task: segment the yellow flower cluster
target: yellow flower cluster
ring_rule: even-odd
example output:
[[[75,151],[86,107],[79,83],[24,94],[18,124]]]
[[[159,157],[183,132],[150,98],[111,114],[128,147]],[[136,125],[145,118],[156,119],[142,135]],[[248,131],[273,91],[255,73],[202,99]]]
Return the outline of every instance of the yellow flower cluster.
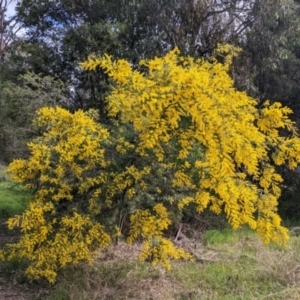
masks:
[[[130,217],[131,224],[131,228],[128,242],[131,243],[139,237],[141,237],[145,240],[143,245],[143,249],[139,256],[139,260],[151,260],[153,266],[160,264],[164,266],[167,270],[171,268],[170,259],[192,259],[191,255],[187,253],[183,250],[175,247],[173,243],[163,237],[163,231],[167,229],[171,222],[169,215],[165,207],[160,203],[153,207],[153,214],[148,210],[138,210]]]
[[[108,131],[95,122],[90,116],[82,111],[78,111],[73,114],[63,109],[58,108],[43,108],[39,110],[35,125],[39,130],[43,130],[43,135],[27,145],[32,153],[28,160],[14,160],[9,166],[7,171],[11,174],[12,179],[35,191],[33,198],[28,207],[22,215],[14,217],[8,220],[7,224],[10,229],[17,227],[21,229],[23,235],[18,243],[7,246],[5,257],[10,260],[14,257],[28,259],[31,263],[25,273],[34,280],[42,276],[54,283],[59,269],[70,263],[74,264],[84,260],[92,261],[92,250],[110,245],[110,237],[99,223],[93,220],[93,215],[99,213],[99,206],[96,202],[101,191],[96,189],[92,195],[87,192],[96,185],[100,185],[106,182],[106,177],[101,173],[95,173],[96,168],[105,168],[110,164],[105,158],[103,144],[109,139]],[[77,197],[85,198],[87,193],[88,215],[84,215],[82,211],[77,212],[80,208]],[[67,202],[75,202],[71,211],[61,208],[61,203]]]
[[[164,230],[166,230],[171,223],[168,213],[165,207],[160,203],[154,206],[153,210],[155,214],[151,214],[150,210],[138,210],[133,214],[132,214],[130,218],[131,224],[130,234],[128,240],[129,243],[131,243],[140,236],[144,238],[150,239],[157,236],[162,236]]]
[[[180,260],[181,259],[189,260],[193,260],[193,257],[182,249],[178,248],[169,240],[165,238],[161,237],[157,237],[151,240],[147,240],[144,242],[142,251],[139,256],[139,260],[143,261],[150,260],[153,266],[161,265],[169,271],[171,267],[170,259]]]
[[[27,268],[26,273],[30,279],[37,279],[44,276],[50,283],[54,283],[59,269],[70,263],[75,264],[85,260],[91,262],[93,257],[92,249],[104,248],[110,244],[110,236],[104,230],[103,226],[93,222],[89,216],[83,216],[74,211],[73,215],[68,217],[64,217],[59,221],[56,217],[52,222],[43,220],[42,225],[38,224],[34,224],[34,219],[29,224],[27,219],[22,219],[21,226],[23,232],[26,232],[17,244],[9,244],[6,254],[6,259],[11,259],[15,257],[27,259],[31,262],[30,266]],[[19,218],[15,217],[9,221],[9,228],[11,229],[19,224],[13,222]],[[30,213],[35,217],[35,210]],[[28,215],[28,210],[23,216]]]

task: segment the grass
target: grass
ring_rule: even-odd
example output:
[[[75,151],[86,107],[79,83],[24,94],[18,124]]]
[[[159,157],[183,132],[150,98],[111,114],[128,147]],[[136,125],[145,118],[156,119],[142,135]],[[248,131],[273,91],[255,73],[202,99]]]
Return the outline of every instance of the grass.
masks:
[[[0,182],[0,219],[7,218],[16,214],[18,214],[22,212],[26,207],[28,200],[30,197],[30,193],[26,191],[21,187],[17,185],[13,184],[9,182]]]
[[[2,166],[0,166],[0,219],[7,219],[7,218],[20,213],[25,209],[27,204],[30,197],[30,192],[24,190],[21,186],[14,183],[10,181],[8,176],[5,172],[5,168]]]

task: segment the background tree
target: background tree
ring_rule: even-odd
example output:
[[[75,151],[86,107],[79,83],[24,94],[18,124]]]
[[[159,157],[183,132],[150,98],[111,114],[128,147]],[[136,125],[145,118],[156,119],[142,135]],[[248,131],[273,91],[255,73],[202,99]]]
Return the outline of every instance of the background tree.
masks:
[[[33,73],[28,73],[18,78],[18,82],[6,81],[0,83],[0,145],[1,161],[7,163],[16,158],[26,157],[28,155],[27,146],[28,141],[38,134],[32,127],[32,121],[35,117],[35,111],[45,106],[57,106],[68,107],[67,99],[64,95],[66,88],[64,84],[60,81],[56,80],[51,77],[40,77]]]
[[[23,0],[17,8],[19,21],[27,28],[27,41],[33,44],[44,45],[48,50],[44,51],[52,63],[44,62],[52,73],[63,81],[71,83],[73,92],[72,102],[75,107],[86,109],[91,107],[98,108],[101,115],[102,123],[106,120],[105,96],[109,90],[108,77],[99,68],[96,73],[86,73],[78,68],[78,63],[86,59],[90,53],[102,54],[109,53],[115,57],[127,59],[135,65],[141,59],[162,55],[177,46],[183,53],[201,57],[210,55],[218,42],[236,42],[248,25],[248,13],[252,6],[252,1],[192,1],[188,0],[174,1],[165,0],[135,1],[117,1],[96,0],[90,1],[44,1],[42,6],[38,1]]]
[[[11,0],[0,0],[0,62],[1,62],[7,49],[9,45],[16,37],[17,32],[21,29],[20,23],[16,21],[16,16],[11,17],[6,14],[8,7],[12,2]]]
[[[269,99],[275,101],[279,100],[293,108],[296,114],[296,119],[298,119],[298,112],[300,111],[298,107],[299,81],[299,47],[300,43],[299,34],[299,8],[297,2],[292,0],[268,1],[264,1],[256,0],[250,15],[251,25],[242,44],[244,50],[237,63],[238,72],[245,71],[238,77],[236,77],[238,84],[241,88],[246,89],[254,96],[258,98],[262,101]]]
[[[261,103],[267,99],[274,101],[278,101],[292,108],[294,113],[292,117],[297,123],[299,128],[300,120],[300,109],[299,105],[300,83],[300,58],[299,5],[299,1],[288,0],[272,1],[264,1],[256,0],[250,15],[251,25],[246,33],[245,38],[242,42],[243,51],[235,63],[236,65],[233,72],[238,89],[247,90],[249,94],[257,98]],[[281,199],[280,212],[285,218],[292,219],[298,219],[300,212],[298,197],[299,191],[299,170],[289,170],[283,166],[280,171],[283,176],[286,180],[285,185]]]

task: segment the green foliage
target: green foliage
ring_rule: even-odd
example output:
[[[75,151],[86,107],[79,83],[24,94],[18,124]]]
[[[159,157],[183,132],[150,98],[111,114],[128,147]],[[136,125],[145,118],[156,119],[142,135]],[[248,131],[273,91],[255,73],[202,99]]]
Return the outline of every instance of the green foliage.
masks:
[[[223,42],[230,42],[235,43],[248,25],[248,12],[252,5],[252,1],[233,0],[229,1],[215,1],[209,5],[204,1],[171,0],[123,1],[121,6],[119,0],[67,1],[69,0],[55,1],[45,0],[41,6],[34,0],[22,0],[17,7],[18,20],[26,29],[26,41],[23,41],[24,45],[25,58],[16,53],[13,60],[21,62],[25,59],[25,66],[29,66],[30,71],[47,75],[51,74],[57,76],[65,82],[71,83],[73,90],[72,100],[76,108],[86,109],[91,107],[99,109],[99,113],[104,117],[106,113],[105,98],[108,88],[107,76],[98,69],[95,76],[78,69],[78,63],[86,59],[91,52],[100,55],[104,53],[110,53],[116,58],[124,58],[136,66],[140,59],[150,58],[166,54],[171,49],[177,47],[185,54],[201,57],[210,56],[218,43]],[[23,66],[19,64],[18,70]],[[102,122],[108,121],[102,118]]]
[[[66,88],[62,82],[49,76],[41,77],[33,73],[27,73],[19,77],[18,84],[11,81],[5,81],[0,84],[0,104],[1,108],[0,113],[0,153],[1,151],[0,161],[9,162],[14,158],[20,157],[24,157],[28,154],[26,145],[29,140],[37,134],[33,129],[31,125],[33,118],[34,120],[36,110],[44,106],[66,106],[68,105],[66,97],[64,95]]]
[[[299,2],[292,0],[282,0],[278,1],[260,0],[255,0],[253,10],[249,13],[253,21],[253,25],[246,35],[246,39],[242,42],[243,53],[237,62],[236,77],[238,86],[244,90],[246,90],[253,96],[258,98],[262,101],[270,98],[273,102],[278,100],[289,105],[294,109],[297,119],[299,119],[298,109],[299,82],[300,78],[298,72],[300,62],[299,57],[299,48],[300,44],[299,33]]]

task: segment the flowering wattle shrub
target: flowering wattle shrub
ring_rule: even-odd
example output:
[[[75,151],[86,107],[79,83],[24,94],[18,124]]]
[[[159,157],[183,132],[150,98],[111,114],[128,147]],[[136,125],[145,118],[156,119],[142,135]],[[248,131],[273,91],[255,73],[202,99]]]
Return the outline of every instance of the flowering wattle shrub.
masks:
[[[145,72],[136,71],[126,60],[114,60],[108,55],[99,58],[91,57],[80,66],[87,70],[102,68],[112,79],[115,85],[107,99],[108,112],[113,124],[109,129],[97,123],[95,111],[71,113],[61,108],[44,108],[38,111],[35,125],[42,135],[28,144],[31,154],[27,160],[14,160],[7,169],[14,180],[35,191],[27,210],[21,215],[9,219],[8,228],[20,227],[23,235],[18,243],[9,245],[1,253],[6,260],[15,257],[28,259],[27,275],[31,278],[45,277],[51,282],[55,281],[58,270],[68,264],[75,264],[83,260],[91,262],[95,251],[108,246],[121,232],[124,219],[131,221],[127,237],[128,244],[141,239],[145,242],[140,258],[170,268],[170,259],[190,259],[190,255],[177,247],[164,236],[164,232],[187,206],[200,213],[208,209],[218,214],[224,211],[231,226],[235,229],[246,223],[261,235],[265,243],[272,241],[284,244],[288,241],[288,230],[282,226],[277,207],[282,179],[274,167],[285,164],[294,169],[300,161],[300,141],[293,123],[288,116],[291,110],[278,104],[266,102],[262,108],[257,108],[257,102],[245,93],[236,90],[228,73],[232,56],[236,54],[234,49],[229,46],[221,46],[218,53],[224,55],[222,64],[215,59],[207,60],[181,56],[176,48],[164,57],[140,62]]]

